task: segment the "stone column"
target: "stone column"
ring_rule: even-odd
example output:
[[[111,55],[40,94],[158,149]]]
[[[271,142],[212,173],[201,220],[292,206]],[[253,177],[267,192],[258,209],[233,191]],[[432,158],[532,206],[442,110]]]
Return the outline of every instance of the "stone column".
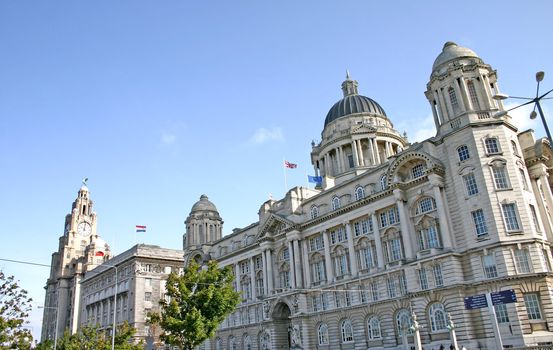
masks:
[[[449,116],[450,116],[449,112],[450,108],[448,108],[448,104],[446,102],[444,94],[443,96],[443,91],[439,91],[437,95],[440,102],[440,104],[442,107],[443,115],[442,122],[448,121],[450,120]]]
[[[330,244],[328,236],[328,232],[326,230],[322,232],[324,245],[325,262],[326,270],[327,283],[329,284],[334,282],[334,276],[333,271],[332,260],[330,254]]]
[[[371,216],[373,225],[373,232],[375,240],[375,244],[377,253],[377,265],[379,269],[385,268],[384,267],[384,252],[380,235],[378,223],[378,219],[375,212],[373,210],[373,212],[369,214]]]
[[[355,140],[351,142],[352,151],[354,163],[354,167],[358,167],[360,163],[359,160],[359,155],[357,149],[357,141]]]
[[[295,259],[292,242],[291,240],[288,240],[288,248],[290,260],[289,261],[290,281],[290,286],[291,290],[296,288],[295,273],[295,262],[294,264]]]
[[[294,265],[296,280],[296,288],[302,288],[303,286],[302,270],[301,265],[301,256],[299,243],[301,242],[297,239],[296,239],[292,241],[292,243],[294,250]]]
[[[441,125],[442,122],[443,124],[446,115],[448,114],[444,113],[444,107],[441,102],[439,96],[436,91],[431,92],[433,93],[434,100],[436,103],[436,105],[438,116],[440,120],[441,121],[437,123],[437,125]]]
[[[474,111],[474,106],[473,108],[472,103],[469,94],[468,87],[466,83],[465,78],[461,77],[460,82],[460,87],[462,94],[463,100],[467,111]]]
[[[269,248],[267,251],[266,249],[267,261],[267,271],[268,277],[267,275],[268,282],[267,280],[268,286],[268,295],[272,294],[272,293],[274,289],[274,280],[273,267],[272,256],[272,252]]]
[[[303,257],[303,261],[304,281],[305,281],[304,286],[305,288],[309,288],[311,284],[311,280],[309,260],[308,244],[308,240],[304,238],[304,240],[299,242],[301,247]]]
[[[465,102],[466,98],[464,92],[464,90],[462,90],[457,79],[455,79],[454,82],[454,90],[456,93],[458,97],[457,99],[462,112],[463,111],[465,112],[469,110],[468,109],[466,106]]]
[[[480,79],[483,87],[483,91],[485,94],[484,102],[486,107],[488,108],[492,108],[494,107],[490,89],[489,81],[486,76],[482,75],[480,75]]]
[[[362,141],[360,140],[356,140],[358,146],[359,162],[360,166],[364,166],[365,164],[364,156],[362,148]]]
[[[358,274],[358,267],[354,246],[354,242],[353,235],[350,222],[345,222],[344,225],[346,230],[348,247],[351,272],[352,277],[356,277]]]
[[[373,138],[371,139],[372,143],[373,155],[375,163],[373,164],[377,165],[380,164],[380,160],[378,148],[377,142],[375,138]]]
[[[256,291],[257,286],[256,281],[256,275],[255,270],[254,257],[251,257],[250,260],[250,276],[251,284],[250,282],[251,290],[251,298],[252,300],[256,300],[257,294],[257,289]]]
[[[339,165],[340,173],[342,173],[346,171],[345,163],[345,159],[343,150],[342,146],[340,146],[337,148],[338,152],[338,161]]]
[[[237,290],[240,294],[241,292],[241,280],[240,267],[240,263],[238,262],[235,266],[235,270],[236,282]],[[242,300],[244,297],[245,296],[242,296]]]
[[[441,189],[444,185],[443,180],[439,175],[433,174],[429,174],[428,178],[432,185],[436,204],[439,218],[440,228],[442,238],[443,248],[453,248],[451,232],[449,228],[449,223],[447,219],[448,217],[445,203]]]
[[[266,250],[263,250],[262,253],[263,274],[263,281],[264,295],[268,295],[269,294],[268,289],[268,279],[267,267]]]
[[[409,220],[406,212],[405,203],[405,195],[403,191],[399,189],[394,189],[393,193],[395,197],[400,219],[401,235],[404,247],[405,255],[407,259],[414,259],[414,252],[412,246],[412,240],[411,242],[412,235],[409,229]]]
[[[551,240],[553,237],[553,224],[549,215],[548,212],[553,206],[553,195],[549,185],[547,167],[543,164],[537,164],[528,169],[531,179],[531,184],[538,206],[545,232],[549,235],[548,239]],[[540,186],[543,192],[543,197],[540,195]]]

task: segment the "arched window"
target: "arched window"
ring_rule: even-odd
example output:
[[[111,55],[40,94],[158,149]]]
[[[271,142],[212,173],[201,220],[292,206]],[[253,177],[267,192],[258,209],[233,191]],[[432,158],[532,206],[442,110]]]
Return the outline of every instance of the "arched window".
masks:
[[[215,349],[218,350],[223,350],[223,344],[221,339],[219,338],[217,338],[216,341],[216,345]]]
[[[401,309],[396,315],[396,325],[398,333],[401,337],[404,334],[411,335],[413,332],[411,328],[412,324],[412,318],[408,310],[404,309]]]
[[[280,266],[279,271],[279,278],[280,288],[289,288],[290,286],[290,268],[288,264],[284,263]]]
[[[318,217],[319,215],[319,210],[317,206],[315,205],[314,204],[311,208],[311,219],[314,219]]]
[[[380,186],[381,190],[386,190],[388,187],[387,179],[386,175],[383,175],[380,179]]]
[[[425,213],[430,212],[436,209],[436,204],[434,199],[430,197],[424,197],[418,201],[416,207],[415,214],[418,215]]]
[[[271,341],[269,333],[265,332],[262,332],[259,336],[259,348],[262,350],[270,350],[271,348]]]
[[[381,330],[380,321],[377,316],[372,316],[367,322],[367,327],[369,339],[372,340],[381,339]]]
[[[338,277],[342,277],[348,274],[349,273],[348,258],[348,254],[346,250],[340,246],[339,246],[335,249],[333,260],[334,258],[335,274]]]
[[[351,321],[347,319],[341,322],[341,335],[342,343],[344,343],[353,342],[354,338],[353,337],[353,329]]]
[[[463,161],[470,158],[470,155],[469,150],[467,145],[462,145],[457,148],[457,149],[459,161]]]
[[[355,198],[356,200],[360,200],[364,198],[365,197],[365,193],[363,188],[362,186],[358,186],[355,190]]]
[[[489,154],[496,154],[500,153],[500,148],[498,139],[495,137],[489,137],[485,139],[485,143],[486,153]]]
[[[328,331],[328,327],[325,323],[321,323],[318,327],[318,344],[321,345],[327,345],[329,344]]]
[[[469,80],[467,83],[467,86],[471,102],[474,110],[480,110],[480,108],[478,98],[475,87],[473,81]]]
[[[429,306],[428,312],[428,316],[430,321],[431,327],[431,332],[439,332],[447,330],[447,320],[446,313],[442,304],[440,303],[434,303]]]
[[[340,207],[340,198],[336,196],[335,195],[332,199],[332,209],[335,210],[339,209]]]
[[[236,339],[232,336],[230,336],[229,339],[229,350],[238,350],[236,342]]]
[[[252,350],[251,340],[249,335],[245,335],[243,339],[243,349],[246,350]]]
[[[505,162],[497,160],[497,161],[492,162],[491,167],[492,167],[492,171],[495,187],[495,188],[500,190],[503,189],[509,189],[510,187],[509,178],[507,173],[506,166]]]
[[[513,153],[515,156],[519,156],[519,153],[517,145],[515,141],[513,140],[511,140],[511,145]]]
[[[451,86],[448,90],[448,93],[453,110],[454,113],[458,112],[459,108],[459,106],[457,98],[455,91]]]
[[[257,295],[260,296],[264,295],[264,284],[263,273],[262,271],[258,271],[256,274],[256,281],[255,279],[256,291]]]
[[[312,280],[313,283],[318,283],[326,280],[326,274],[324,257],[320,254],[319,253],[315,253],[310,259],[310,264]]]

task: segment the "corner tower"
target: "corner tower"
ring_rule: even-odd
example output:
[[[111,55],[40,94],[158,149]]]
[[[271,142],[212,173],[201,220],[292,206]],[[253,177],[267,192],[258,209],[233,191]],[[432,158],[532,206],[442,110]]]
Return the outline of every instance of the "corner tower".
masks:
[[[58,251],[52,254],[50,275],[45,286],[46,293],[45,297],[41,341],[55,338],[55,329],[59,339],[67,328],[71,334],[76,332],[79,325],[80,282],[85,273],[110,258],[110,247],[97,235],[97,215],[93,210],[93,202],[90,197],[90,193],[85,179],[72,206],[71,212],[65,216],[64,233],[59,238]]]
[[[203,259],[209,250],[208,246],[222,238],[222,233],[223,221],[214,204],[210,201],[206,195],[201,195],[200,200],[193,205],[189,214],[185,221],[186,232],[183,236],[183,249],[185,252],[185,258],[194,252],[199,252]]]
[[[345,80],[341,85],[344,97],[333,105],[326,116],[323,130],[321,135],[322,141],[318,144],[312,143],[311,159],[316,175],[323,177],[323,188],[326,189],[350,179],[364,172],[368,169],[376,167],[385,162],[388,157],[392,156],[406,148],[408,143],[405,137],[395,130],[392,123],[381,106],[374,99],[358,94],[358,82],[350,78],[349,71]]]

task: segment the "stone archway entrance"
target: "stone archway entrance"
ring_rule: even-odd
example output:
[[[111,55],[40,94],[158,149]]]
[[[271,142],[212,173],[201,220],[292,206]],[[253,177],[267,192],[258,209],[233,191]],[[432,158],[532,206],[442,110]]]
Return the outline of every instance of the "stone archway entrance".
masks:
[[[279,350],[286,349],[290,349],[291,344],[290,333],[290,329],[291,323],[290,318],[291,312],[289,306],[285,303],[281,302],[274,306],[274,310],[272,316],[274,327],[274,334],[273,343],[274,349]]]

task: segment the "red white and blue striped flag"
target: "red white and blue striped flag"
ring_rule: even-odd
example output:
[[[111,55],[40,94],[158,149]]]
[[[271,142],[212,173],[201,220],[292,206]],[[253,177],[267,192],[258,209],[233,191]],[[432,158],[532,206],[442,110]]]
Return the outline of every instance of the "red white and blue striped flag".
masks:
[[[136,233],[139,233],[146,232],[146,226],[144,225],[136,225]]]

